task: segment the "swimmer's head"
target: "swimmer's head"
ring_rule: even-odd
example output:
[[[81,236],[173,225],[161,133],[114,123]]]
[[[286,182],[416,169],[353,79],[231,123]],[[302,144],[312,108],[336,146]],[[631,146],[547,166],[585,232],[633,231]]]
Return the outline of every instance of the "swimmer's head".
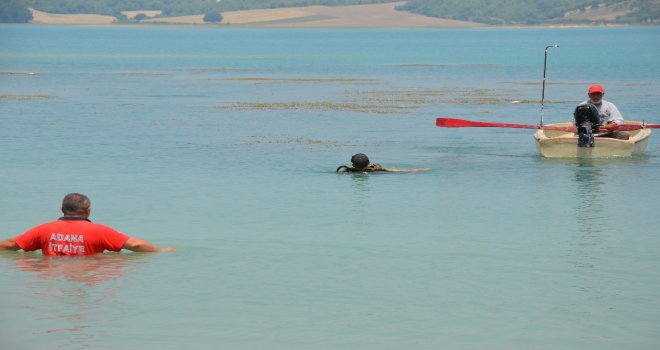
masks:
[[[369,166],[370,162],[369,158],[365,154],[361,153],[360,153],[353,155],[351,158],[351,162],[354,168],[361,169],[365,168]]]

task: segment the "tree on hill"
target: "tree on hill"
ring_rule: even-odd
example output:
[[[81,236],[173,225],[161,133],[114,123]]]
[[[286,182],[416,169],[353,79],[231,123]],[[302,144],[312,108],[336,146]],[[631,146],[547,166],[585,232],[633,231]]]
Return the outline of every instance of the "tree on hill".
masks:
[[[215,13],[206,13],[203,18],[203,21],[209,23],[220,23],[222,20],[223,19],[221,14],[217,12],[213,12]]]

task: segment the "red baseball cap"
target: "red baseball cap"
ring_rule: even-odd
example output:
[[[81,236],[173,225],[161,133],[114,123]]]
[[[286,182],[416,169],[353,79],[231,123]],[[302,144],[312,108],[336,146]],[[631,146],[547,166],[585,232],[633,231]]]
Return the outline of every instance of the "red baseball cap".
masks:
[[[604,94],[604,90],[602,86],[597,84],[595,85],[590,86],[589,91],[588,89],[588,94],[597,93],[599,93]]]

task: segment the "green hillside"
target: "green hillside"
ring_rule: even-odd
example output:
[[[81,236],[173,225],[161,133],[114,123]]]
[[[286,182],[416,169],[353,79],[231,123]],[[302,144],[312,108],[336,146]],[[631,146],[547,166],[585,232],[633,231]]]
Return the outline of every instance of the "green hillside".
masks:
[[[139,10],[162,10],[162,17],[191,15],[215,13],[227,11],[289,7],[300,7],[316,5],[339,6],[344,5],[367,4],[393,2],[397,0],[223,0],[219,2],[215,0],[3,0],[0,4],[0,22],[27,22],[32,19],[27,7],[46,12],[60,14],[97,14],[117,17],[121,20],[126,18],[120,12]]]
[[[410,0],[404,5],[397,9],[434,17],[477,22],[494,25],[507,24],[594,23],[660,23],[660,0],[635,0],[631,1],[611,0],[445,0],[441,1],[433,0]]]
[[[660,23],[660,0],[632,0],[628,1],[614,0],[410,0],[397,8],[402,11],[407,11],[427,16],[477,22],[494,25],[529,24],[565,24],[576,23],[599,24],[619,23],[654,24]],[[0,22],[28,22],[33,18],[27,7],[47,12],[62,14],[97,14],[117,17],[121,20],[127,20],[120,11],[141,10],[160,10],[163,17],[203,14],[216,14],[228,11],[321,5],[332,6],[396,2],[401,0],[223,0],[219,2],[215,0],[1,0],[0,5]]]

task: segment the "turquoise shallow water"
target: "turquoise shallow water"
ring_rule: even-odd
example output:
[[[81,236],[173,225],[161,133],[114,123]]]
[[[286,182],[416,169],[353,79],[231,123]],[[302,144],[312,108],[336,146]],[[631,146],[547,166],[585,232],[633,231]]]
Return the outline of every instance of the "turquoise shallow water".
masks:
[[[89,194],[93,204],[92,219],[179,251],[168,255],[108,254],[90,259],[49,259],[36,254],[0,254],[1,336],[8,349],[66,348],[71,349],[218,349],[657,349],[660,344],[660,242],[656,212],[660,185],[660,147],[654,134],[644,157],[586,161],[542,159],[536,153],[530,129],[441,129],[434,126],[436,116],[533,124],[539,119],[544,46],[557,43],[549,54],[545,107],[546,123],[569,120],[573,107],[584,99],[587,86],[600,81],[626,118],[660,123],[659,28],[594,28],[459,30],[281,30],[136,27],[0,26],[0,203],[2,236],[13,236],[38,223],[55,219],[62,196],[75,190]],[[336,175],[333,170],[359,151],[387,167],[429,167],[432,171],[414,174]]]

